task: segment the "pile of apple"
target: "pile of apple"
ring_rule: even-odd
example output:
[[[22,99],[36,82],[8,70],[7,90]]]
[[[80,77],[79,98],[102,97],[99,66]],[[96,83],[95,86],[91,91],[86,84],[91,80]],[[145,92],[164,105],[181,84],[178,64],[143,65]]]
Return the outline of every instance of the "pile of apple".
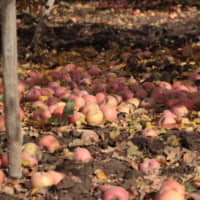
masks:
[[[34,110],[32,117],[35,120],[45,123],[53,117],[61,118],[66,104],[66,99],[70,100],[74,100],[75,104],[73,111],[73,115],[68,118],[70,123],[86,123],[90,125],[100,125],[106,122],[112,122],[117,120],[118,113],[123,112],[129,114],[133,113],[139,106],[147,109],[153,109],[160,104],[166,108],[161,115],[158,123],[159,127],[170,128],[176,127],[179,121],[188,114],[190,110],[200,107],[200,93],[199,88],[195,85],[195,81],[200,79],[200,75],[194,72],[190,74],[186,83],[179,81],[177,81],[172,84],[164,81],[156,82],[147,82],[139,83],[135,78],[118,77],[119,70],[117,65],[113,67],[105,72],[97,65],[92,65],[88,67],[79,67],[74,64],[69,64],[57,70],[52,71],[47,74],[43,75],[37,72],[30,71],[24,82],[20,81],[19,84],[20,98],[24,97],[27,102],[31,102],[32,110]],[[24,93],[25,88],[29,89]]]

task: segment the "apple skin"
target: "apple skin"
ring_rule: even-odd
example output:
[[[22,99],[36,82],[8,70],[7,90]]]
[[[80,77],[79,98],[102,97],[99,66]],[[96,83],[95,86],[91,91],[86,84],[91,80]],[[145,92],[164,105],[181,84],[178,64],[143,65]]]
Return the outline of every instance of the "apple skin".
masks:
[[[32,104],[32,108],[37,108],[35,107],[44,108],[48,108],[48,105],[42,101],[34,101]]]
[[[140,168],[140,170],[146,174],[152,174],[155,170],[160,168],[160,165],[158,161],[154,159],[147,159],[146,161],[145,159],[143,163],[141,163]]]
[[[117,113],[116,108],[108,104],[104,104],[100,106],[100,108],[103,113],[105,119],[109,121],[115,121],[117,118]]]
[[[8,154],[6,151],[2,156],[1,161],[1,165],[3,168],[7,168],[8,166]]]
[[[97,110],[91,110],[86,113],[86,120],[88,124],[94,126],[99,125],[103,123],[103,117],[104,119],[103,112],[99,109],[95,109]]]
[[[158,136],[158,134],[154,129],[150,128],[147,128],[143,130],[142,133],[144,136],[154,137]]]
[[[100,92],[96,94],[96,98],[97,102],[99,105],[103,103],[106,97],[106,95],[102,92]]]
[[[22,152],[22,159],[22,164],[26,167],[32,167],[38,164],[38,162],[34,157],[33,159],[32,155],[27,152]],[[24,161],[28,161],[25,165],[25,162],[23,162]]]
[[[78,161],[84,162],[88,162],[93,159],[93,158],[89,151],[85,148],[77,147],[74,151],[75,155],[75,159]]]
[[[5,176],[3,171],[1,169],[0,171],[0,184],[2,184],[4,180],[4,178]]]
[[[39,100],[39,99],[41,95],[41,94],[39,86],[38,88],[34,87],[30,89],[26,95],[25,99],[26,97],[26,100],[30,101],[34,101]]]
[[[168,191],[164,191],[160,193],[156,196],[156,200],[184,200],[184,197],[180,194],[177,192],[173,190],[166,190]]]
[[[164,191],[173,190],[176,192],[177,192],[183,196],[184,196],[185,192],[184,186],[177,182],[172,180],[164,182],[160,189],[160,193]]]
[[[173,107],[172,106],[171,110],[173,113],[179,117],[181,117],[186,116],[189,112],[186,106],[182,105],[177,105]]]
[[[55,171],[50,171],[49,170],[48,175],[49,173],[52,178],[54,186],[55,185],[56,185],[66,177],[67,176],[63,173]]]
[[[26,152],[28,153],[34,158],[38,160],[41,160],[42,156],[42,153],[39,146],[37,144],[30,142],[29,143],[25,143],[22,147],[22,152]]]
[[[33,188],[40,188],[52,186],[54,184],[53,182],[52,175],[47,172],[36,172],[32,175],[31,180],[32,189]]]
[[[25,160],[29,161],[27,162],[29,163],[25,166],[29,167],[32,167],[38,164],[38,161],[27,152],[22,152],[22,161]],[[2,157],[1,161],[1,165],[3,168],[7,168],[8,166],[8,154],[7,152],[3,154]]]
[[[45,123],[50,117],[51,119],[51,114],[48,109],[42,108],[40,108],[36,110],[33,114],[33,119],[37,121],[41,121]]]
[[[52,153],[60,147],[60,145],[58,141],[54,136],[48,135],[46,136],[44,136],[40,139],[39,144],[40,147],[46,147],[50,153]]]
[[[124,200],[128,200],[129,196],[128,192],[123,188],[118,186],[114,186],[110,188],[111,189],[106,190],[103,196],[103,200],[110,200],[117,199]]]

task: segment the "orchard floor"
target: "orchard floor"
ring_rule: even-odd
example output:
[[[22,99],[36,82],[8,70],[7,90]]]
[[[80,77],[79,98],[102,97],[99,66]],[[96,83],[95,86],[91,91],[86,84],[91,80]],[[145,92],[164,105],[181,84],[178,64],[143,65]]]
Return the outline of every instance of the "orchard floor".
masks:
[[[186,186],[186,199],[197,200],[192,196],[199,187],[199,171],[200,127],[199,120],[195,123],[181,124],[178,128],[166,129],[158,127],[159,114],[164,110],[162,104],[152,108],[142,108],[131,115],[120,113],[116,122],[110,123],[95,127],[85,125],[77,126],[73,125],[61,126],[48,125],[41,127],[29,119],[31,112],[25,109],[25,121],[22,125],[24,136],[24,142],[37,142],[43,135],[52,134],[59,140],[62,148],[51,154],[44,150],[43,157],[38,166],[31,169],[23,168],[23,179],[16,181],[8,178],[1,190],[0,199],[5,200],[11,199],[62,200],[93,200],[102,199],[103,192],[98,185],[114,185],[124,187],[129,193],[130,199],[141,200],[147,200],[154,199],[157,191],[165,180],[174,179]],[[36,51],[30,45],[34,30],[33,19],[24,14],[18,14],[22,22],[18,25],[19,45],[19,59],[22,69],[20,73],[21,77],[26,76],[26,72],[32,68],[42,73],[46,71],[52,71],[58,67],[71,63],[79,65],[97,64],[104,65],[104,70],[109,71],[110,63],[114,61],[118,62],[118,75],[128,77],[133,76],[141,83],[147,81],[166,81],[172,83],[176,80],[185,80],[190,72],[199,71],[200,56],[200,47],[196,44],[200,43],[200,14],[198,7],[193,9],[190,5],[186,6],[180,11],[173,10],[170,6],[163,9],[158,8],[150,11],[144,10],[140,12],[130,6],[126,8],[122,7],[116,9],[86,4],[61,2],[55,6],[46,23],[47,24]],[[65,173],[67,177],[57,185],[44,189],[33,191],[31,187],[30,177],[34,171],[46,171],[52,169]],[[68,157],[64,150],[72,151],[78,146],[87,147],[94,159],[86,163],[78,162]],[[147,158],[156,158],[162,167],[152,173],[146,174],[140,171],[140,164]],[[81,134],[89,129],[94,131],[99,137],[99,142],[84,143],[81,139]],[[149,121],[159,131],[159,136],[154,138],[142,136],[141,132],[146,126]],[[6,150],[7,142],[4,134],[1,134],[2,150]],[[191,122],[199,116],[197,109],[195,114],[191,112],[188,118]],[[148,56],[138,54],[145,51],[150,51],[152,55]],[[128,58],[124,58],[123,54],[128,52],[132,55]],[[151,76],[144,77],[144,74],[151,72]],[[196,80],[195,84],[199,86],[200,82]],[[194,44],[198,47],[192,50]],[[22,103],[26,106],[25,99]]]

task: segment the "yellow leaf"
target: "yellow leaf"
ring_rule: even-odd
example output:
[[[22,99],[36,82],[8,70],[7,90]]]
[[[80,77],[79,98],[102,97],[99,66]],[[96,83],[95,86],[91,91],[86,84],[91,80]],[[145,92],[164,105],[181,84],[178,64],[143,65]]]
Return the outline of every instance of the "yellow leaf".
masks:
[[[57,50],[55,49],[53,49],[52,52],[54,55],[57,54]]]
[[[196,124],[200,124],[200,118],[196,118],[192,121],[195,122]]]
[[[191,73],[188,72],[182,72],[182,76],[187,76]]]
[[[47,101],[49,97],[50,96],[40,96],[40,98],[39,99],[44,102],[45,101]]]
[[[33,196],[37,195],[38,191],[37,187],[36,189],[35,187],[31,192],[32,197]]]
[[[195,61],[190,61],[189,64],[191,65],[195,65],[196,64]]]
[[[107,177],[105,173],[100,169],[97,169],[95,172],[96,175],[98,179],[103,180],[107,179]]]

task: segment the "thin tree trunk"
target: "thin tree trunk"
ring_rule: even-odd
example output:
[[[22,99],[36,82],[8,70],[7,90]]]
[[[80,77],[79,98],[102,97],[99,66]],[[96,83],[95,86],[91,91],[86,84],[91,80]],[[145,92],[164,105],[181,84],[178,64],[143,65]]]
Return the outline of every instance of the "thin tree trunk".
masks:
[[[15,178],[19,178],[22,176],[21,163],[21,152],[22,138],[20,122],[19,113],[19,104],[18,89],[17,66],[17,35],[16,30],[17,32],[16,23],[16,0],[2,0],[1,4],[2,4],[1,16],[2,18],[2,56],[3,74],[4,96],[4,108],[6,117],[5,120],[6,128],[6,132],[8,139],[8,170],[9,176]]]
[[[55,2],[55,0],[48,0],[47,5],[46,3],[46,7],[43,13],[39,23],[36,28],[32,41],[32,43],[36,48],[37,44],[37,43],[40,38],[45,25],[44,22],[45,19],[49,14]]]

